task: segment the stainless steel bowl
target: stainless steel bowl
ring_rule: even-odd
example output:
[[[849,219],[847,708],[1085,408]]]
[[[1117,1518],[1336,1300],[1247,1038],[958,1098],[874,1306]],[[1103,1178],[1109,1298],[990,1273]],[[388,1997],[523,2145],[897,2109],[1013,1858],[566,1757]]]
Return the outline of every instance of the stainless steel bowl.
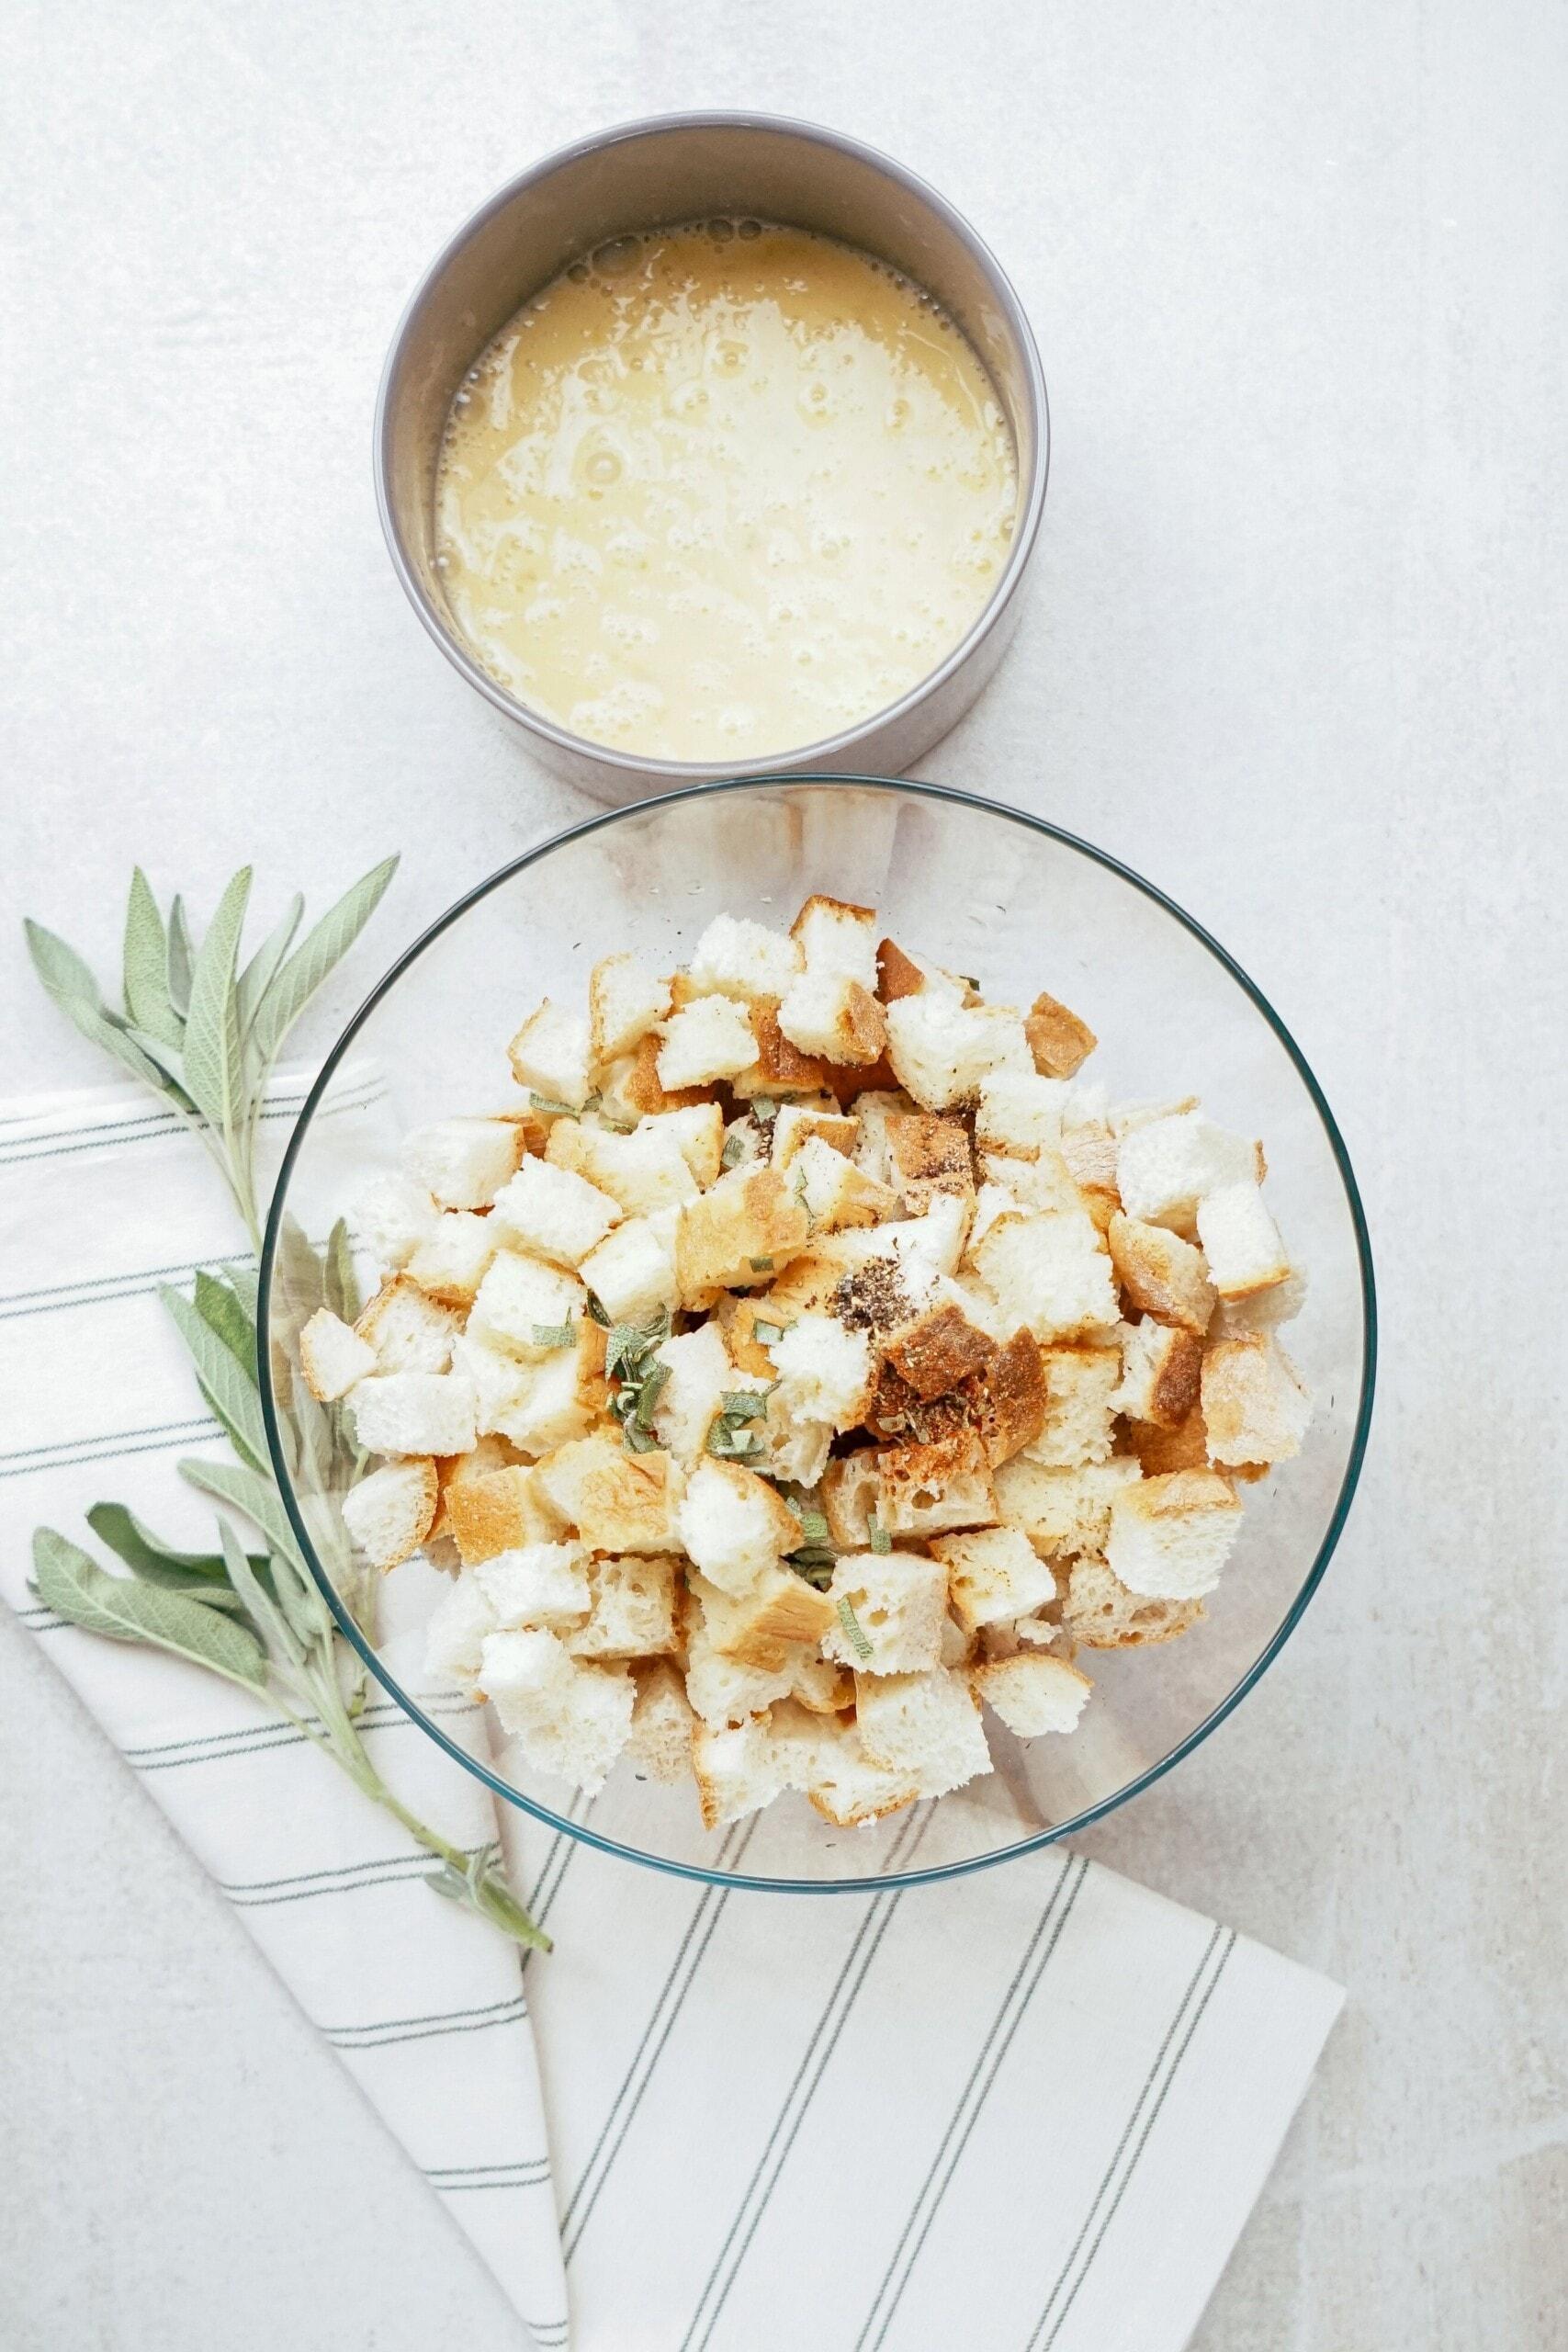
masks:
[[[831,234],[888,261],[938,300],[978,351],[991,376],[1016,446],[1020,482],[1018,516],[1008,560],[988,604],[947,658],[898,702],[834,737],[752,763],[760,775],[866,768],[900,773],[954,725],[992,674],[1019,616],[1019,595],[1037,537],[1046,483],[1049,437],[1045,386],[1031,326],[1005,275],[976,232],[940,195],[897,163],[839,133],[790,120],[747,114],[708,113],[663,117],[600,132],[533,166],[503,188],[446,244],[414,293],[394,338],[381,383],[376,423],[376,469],[381,519],[396,570],[421,619],[457,671],[525,733],[545,763],[603,800],[618,803],[734,773],[726,763],[645,759],[579,738],[517,700],[481,666],[456,628],[434,562],[433,491],[449,404],[466,371],[508,317],[573,259],[616,233],[739,210]]]

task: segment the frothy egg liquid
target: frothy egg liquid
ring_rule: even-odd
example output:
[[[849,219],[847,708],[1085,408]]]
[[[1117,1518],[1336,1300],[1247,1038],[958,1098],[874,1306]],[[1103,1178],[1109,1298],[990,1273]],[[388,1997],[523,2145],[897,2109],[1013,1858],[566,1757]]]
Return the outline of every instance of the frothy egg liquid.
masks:
[[[457,392],[445,432],[436,488],[436,561],[454,621],[484,666],[520,700],[579,735],[644,757],[734,762],[813,744],[890,705],[931,672],[963,637],[997,584],[1014,526],[1018,469],[1006,421],[979,356],[929,295],[870,255],[817,234],[742,218],[619,238],[573,266],[525,305],[489,345]]]

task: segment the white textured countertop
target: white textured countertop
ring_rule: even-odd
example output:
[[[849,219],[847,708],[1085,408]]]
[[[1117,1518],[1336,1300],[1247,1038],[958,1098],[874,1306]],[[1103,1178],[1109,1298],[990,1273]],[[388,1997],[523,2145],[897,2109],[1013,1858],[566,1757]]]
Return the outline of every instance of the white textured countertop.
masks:
[[[1321,1596],[1261,1688],[1195,1758],[1086,1841],[1106,1860],[1338,1976],[1350,1996],[1313,2095],[1197,2338],[1202,2352],[1543,2352],[1568,2340],[1561,1411],[1549,1394],[1565,1268],[1550,1162],[1562,1142],[1568,18],[1535,0],[1153,8],[1100,0],[1004,10],[968,0],[847,11],[824,0],[385,8],[13,0],[0,23],[0,166],[11,223],[4,295],[5,970],[10,1085],[61,1082],[95,1067],[25,983],[15,918],[31,910],[109,958],[130,862],[207,901],[244,856],[266,896],[340,886],[390,845],[405,853],[372,961],[525,842],[579,812],[425,641],[392,581],[373,513],[368,424],[382,350],[409,287],[447,231],[523,162],[607,119],[705,102],[826,119],[894,151],[964,206],[1003,258],[1036,322],[1053,401],[1053,474],[1033,600],[987,700],[923,769],[1047,813],[1147,870],[1224,939],[1291,1022],[1337,1111],[1368,1198],[1386,1315],[1381,1406],[1361,1498]],[[220,2352],[513,2347],[520,2333],[483,2273],[29,1637],[0,1623],[0,2095],[8,2166],[0,2212],[0,2338],[10,2352]],[[316,1023],[323,1043],[369,967],[362,961]]]

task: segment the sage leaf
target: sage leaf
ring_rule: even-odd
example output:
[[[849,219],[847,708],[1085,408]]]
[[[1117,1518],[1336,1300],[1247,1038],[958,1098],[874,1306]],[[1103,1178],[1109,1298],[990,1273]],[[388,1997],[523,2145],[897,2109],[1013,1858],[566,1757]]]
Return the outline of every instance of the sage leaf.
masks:
[[[221,1268],[222,1276],[232,1291],[246,1319],[253,1337],[253,1351],[259,1304],[259,1277],[257,1267],[231,1261]]]
[[[209,1607],[239,1609],[243,1604],[229,1584],[222,1555],[189,1553],[166,1544],[122,1504],[96,1503],[86,1514],[88,1524],[103,1543],[145,1582],[187,1592]],[[265,1555],[252,1556],[253,1568],[265,1567]]]
[[[304,911],[304,896],[296,892],[277,925],[251,959],[240,976],[237,993],[238,1013],[242,1035],[248,1037],[257,1010],[290,947]]]
[[[132,1023],[152,1039],[177,1053],[182,1039],[182,1025],[170,1002],[168,989],[168,955],[164,923],[142,869],[138,865],[133,871],[128,904],[123,947],[123,993],[126,1012]]]
[[[256,1011],[252,1032],[255,1062],[265,1071],[308,1002],[357,938],[392,878],[399,860],[394,856],[381,862],[350,888],[324,915],[279,969]]]
[[[186,1080],[183,1054],[176,1046],[172,1046],[139,1025],[125,1024],[126,1031],[135,1044],[159,1069],[167,1081],[178,1091],[183,1100],[189,1101]]]
[[[214,1463],[188,1457],[178,1464],[180,1473],[192,1487],[234,1507],[266,1536],[270,1549],[302,1568],[304,1563],[276,1488],[267,1476],[245,1465]]]
[[[115,1023],[104,1007],[98,987],[86,965],[62,939],[28,918],[24,926],[30,956],[39,978],[47,993],[85,1037],[116,1058],[143,1083],[161,1094],[169,1091],[165,1076],[119,1024]]]
[[[863,1663],[873,1657],[873,1646],[861,1623],[847,1595],[840,1598],[838,1603],[838,1615],[846,1635],[856,1654]]]
[[[110,1577],[86,1553],[53,1530],[40,1527],[33,1535],[34,1588],[44,1603],[71,1623],[110,1638],[158,1647],[262,1692],[265,1688],[269,1668],[260,1643],[247,1626],[183,1594],[130,1578]]]
[[[168,926],[166,956],[166,986],[169,1002],[182,1023],[188,1013],[195,955],[182,898],[177,893],[171,903]]]
[[[341,1217],[333,1227],[323,1254],[324,1304],[344,1321],[353,1325],[360,1312],[362,1304],[348,1225]]]
[[[325,1271],[322,1259],[295,1218],[286,1217],[279,1231],[272,1274],[275,1292],[280,1293],[287,1318],[279,1318],[273,1307],[274,1328],[282,1328],[284,1319],[289,1328],[299,1330],[316,1310],[325,1303]]]
[[[187,1092],[212,1126],[231,1141],[243,1125],[243,1104],[241,1043],[235,989],[235,966],[252,877],[250,867],[243,867],[230,881],[199,950],[193,973],[183,1048]]]
[[[243,1459],[260,1473],[269,1457],[254,1376],[243,1369],[227,1342],[207,1322],[194,1303],[170,1285],[161,1285],[159,1294],[192,1359],[201,1389]]]
[[[202,1318],[229,1349],[254,1385],[258,1383],[254,1318],[247,1316],[242,1301],[226,1283],[200,1269],[195,1278],[193,1304]]]
[[[307,1646],[297,1637],[275,1595],[265,1589],[251,1568],[250,1562],[229,1520],[220,1517],[219,1525],[226,1569],[231,1583],[250,1617],[266,1637],[294,1667],[302,1667],[306,1661]]]

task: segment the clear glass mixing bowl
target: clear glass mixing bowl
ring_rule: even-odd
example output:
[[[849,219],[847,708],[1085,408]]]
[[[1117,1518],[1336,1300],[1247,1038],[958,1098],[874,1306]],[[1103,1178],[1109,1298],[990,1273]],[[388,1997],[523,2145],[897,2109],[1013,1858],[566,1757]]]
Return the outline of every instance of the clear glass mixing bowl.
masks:
[[[1278,1015],[1219,945],[1153,887],[1100,853],[1029,816],[947,789],[874,778],[815,778],[707,785],[597,818],[523,855],[461,900],[397,961],[342,1035],[308,1100],[284,1160],[263,1255],[260,1292],[268,1440],[289,1519],[341,1625],[374,1675],[425,1731],[502,1797],[571,1837],[655,1867],[727,1883],[798,1892],[916,1882],[994,1863],[1064,1837],[1148,1786],[1219,1724],[1276,1657],[1323,1575],[1347,1516],[1367,1442],[1375,1361],[1374,1282],[1362,1210],[1345,1148],[1320,1088]],[[371,1590],[354,1571],[340,1513],[351,1460],[294,1379],[299,1329],[321,1295],[317,1262],[297,1237],[324,1237],[382,1161],[356,1164],[325,1096],[346,1057],[380,1063],[402,1129],[442,1115],[493,1108],[512,1091],[504,1045],[522,1016],[543,995],[581,1003],[593,962],[622,949],[670,969],[721,910],[784,927],[812,891],[876,906],[888,933],[975,978],[988,1000],[1025,1003],[1044,988],[1083,1014],[1101,1040],[1089,1068],[1121,1102],[1195,1092],[1220,1123],[1266,1139],[1270,1204],[1310,1287],[1288,1343],[1316,1399],[1303,1454],[1245,1490],[1244,1532],[1202,1623],[1159,1647],[1084,1654],[1095,1690],[1076,1733],[1020,1743],[989,1718],[995,1770],[987,1779],[875,1826],[839,1831],[794,1794],[716,1834],[702,1828],[693,1788],[642,1781],[624,1758],[599,1796],[586,1801],[501,1748],[493,1770],[479,1764],[442,1730],[455,1694],[434,1695],[415,1670],[416,1630],[446,1580],[415,1561]]]

